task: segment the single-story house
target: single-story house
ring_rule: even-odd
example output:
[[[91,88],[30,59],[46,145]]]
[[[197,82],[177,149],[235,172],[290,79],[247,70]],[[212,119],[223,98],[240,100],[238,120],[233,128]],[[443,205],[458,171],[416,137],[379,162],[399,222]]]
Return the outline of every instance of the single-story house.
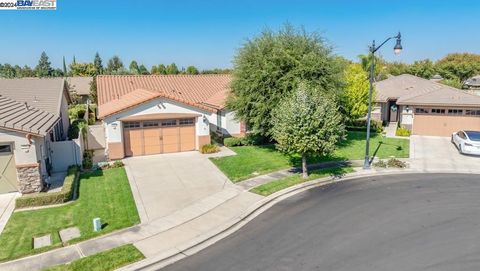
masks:
[[[372,112],[372,118],[388,123],[397,123],[401,126],[411,130],[412,134],[417,135],[444,136],[449,136],[454,132],[460,130],[480,130],[480,96],[436,82],[407,74],[397,76],[393,76],[385,80],[375,83],[376,93],[376,107]]]
[[[236,120],[233,112],[225,108],[225,101],[229,91],[231,76],[227,75],[103,75],[97,77],[98,118],[103,120],[106,140],[106,154],[109,159],[119,159],[129,156],[134,156],[197,150],[202,146],[211,142],[210,133],[214,132],[224,136],[237,136],[245,133],[245,125]]]
[[[86,103],[90,96],[90,85],[93,80],[93,77],[66,77],[66,81],[68,85],[69,91],[72,95],[75,94],[79,96],[79,102],[82,103]]]
[[[39,192],[43,189],[44,183],[48,177],[51,166],[50,147],[51,142],[66,140],[69,125],[68,112],[68,104],[70,97],[64,79],[60,78],[41,79],[37,78],[25,78],[23,79],[0,79],[0,193],[19,191],[23,193]]]
[[[476,75],[468,79],[464,82],[464,88],[468,89],[469,90],[473,93],[477,95],[480,95],[480,75]]]

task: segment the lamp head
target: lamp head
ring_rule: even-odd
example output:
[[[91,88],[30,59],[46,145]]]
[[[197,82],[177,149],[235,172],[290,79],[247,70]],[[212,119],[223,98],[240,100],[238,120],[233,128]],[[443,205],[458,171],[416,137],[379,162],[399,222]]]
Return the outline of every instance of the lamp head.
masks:
[[[400,54],[400,53],[402,50],[403,49],[401,43],[401,36],[400,31],[396,37],[396,43],[394,47],[394,52],[396,55]]]

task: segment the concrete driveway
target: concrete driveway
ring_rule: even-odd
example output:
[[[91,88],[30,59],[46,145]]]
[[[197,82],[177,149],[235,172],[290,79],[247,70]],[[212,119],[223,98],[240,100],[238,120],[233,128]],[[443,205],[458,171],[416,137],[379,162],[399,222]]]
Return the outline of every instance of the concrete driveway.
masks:
[[[411,136],[410,141],[410,158],[412,158],[411,167],[415,169],[430,171],[450,171],[454,170],[460,172],[476,172],[480,171],[480,157],[465,155],[460,154],[455,146],[451,142],[449,137],[417,136]]]
[[[223,191],[230,191],[230,195],[239,189],[228,180],[228,179],[214,164],[209,161],[207,157],[195,151],[196,152],[188,152],[147,156],[135,157],[124,159],[132,188],[141,218],[143,213],[145,216],[142,222],[150,221],[167,216],[177,211],[185,208],[201,200],[215,195]]]

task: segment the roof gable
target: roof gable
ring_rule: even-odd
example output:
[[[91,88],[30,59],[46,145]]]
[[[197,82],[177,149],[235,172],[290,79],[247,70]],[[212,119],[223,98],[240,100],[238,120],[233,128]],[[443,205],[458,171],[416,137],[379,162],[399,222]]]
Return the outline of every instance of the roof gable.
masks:
[[[209,111],[213,111],[224,108],[225,99],[228,94],[231,79],[230,75],[223,75],[103,75],[97,77],[97,88],[99,115],[100,118],[116,113],[158,97],[164,97],[182,103]],[[135,102],[131,101],[125,101],[133,98]],[[145,95],[149,96],[148,100]]]

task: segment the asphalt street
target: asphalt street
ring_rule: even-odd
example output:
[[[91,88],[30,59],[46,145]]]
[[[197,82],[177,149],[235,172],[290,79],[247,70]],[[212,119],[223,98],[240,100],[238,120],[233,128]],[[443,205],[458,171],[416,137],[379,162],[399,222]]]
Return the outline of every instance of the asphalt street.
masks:
[[[480,270],[480,175],[444,174],[403,174],[378,177],[360,178],[313,189],[294,196],[279,203],[230,236],[190,257],[162,269],[164,271],[195,270],[195,271],[300,270],[356,271],[389,270]]]

